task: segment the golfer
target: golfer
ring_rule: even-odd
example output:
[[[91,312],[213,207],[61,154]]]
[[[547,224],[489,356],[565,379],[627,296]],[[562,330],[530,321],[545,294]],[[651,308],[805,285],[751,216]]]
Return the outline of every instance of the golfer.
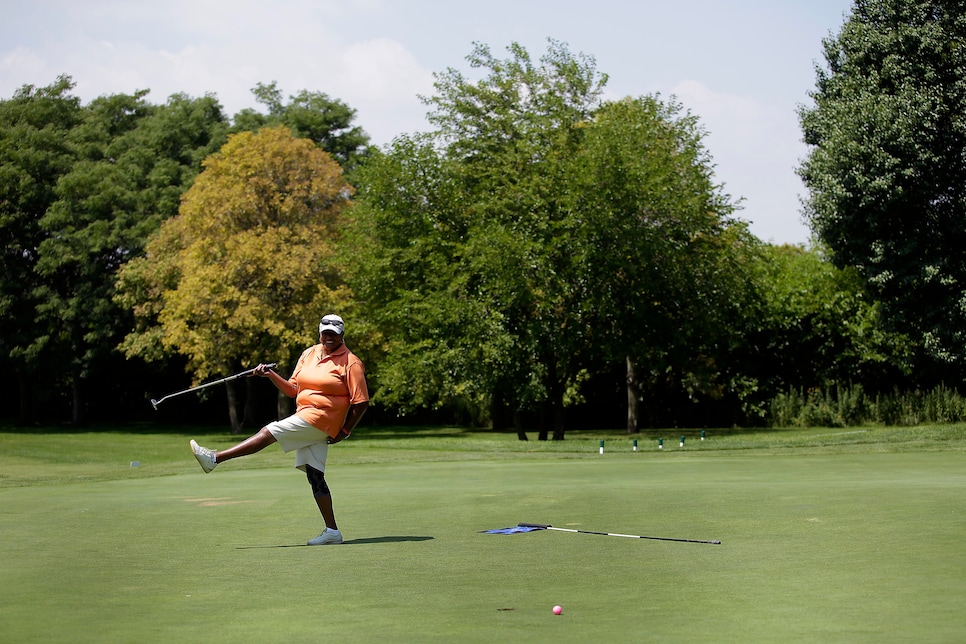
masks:
[[[324,476],[328,446],[348,437],[367,409],[369,398],[363,363],[344,344],[345,323],[338,315],[329,314],[323,317],[319,326],[319,343],[303,351],[291,377],[287,381],[266,365],[262,364],[255,368],[252,375],[268,377],[283,394],[296,399],[297,408],[295,414],[282,420],[270,423],[244,441],[226,450],[218,451],[199,446],[194,440],[189,441],[192,451],[206,473],[211,472],[219,463],[255,453],[278,441],[285,452],[296,451],[295,466],[305,472],[326,527],[322,533],[308,541],[308,545],[340,544],[344,541],[334,515],[331,493]]]

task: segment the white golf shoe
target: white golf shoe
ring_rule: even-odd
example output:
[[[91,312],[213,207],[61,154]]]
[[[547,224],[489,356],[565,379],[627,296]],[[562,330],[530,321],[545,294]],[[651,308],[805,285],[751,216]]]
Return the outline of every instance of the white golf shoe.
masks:
[[[314,538],[307,541],[307,545],[313,546],[318,545],[327,545],[342,544],[343,540],[342,533],[338,530],[334,530],[326,528],[321,534]]]
[[[215,458],[216,453],[215,450],[203,447],[198,445],[195,440],[191,440],[190,443],[191,448],[195,456],[205,473],[211,472],[217,465]]]

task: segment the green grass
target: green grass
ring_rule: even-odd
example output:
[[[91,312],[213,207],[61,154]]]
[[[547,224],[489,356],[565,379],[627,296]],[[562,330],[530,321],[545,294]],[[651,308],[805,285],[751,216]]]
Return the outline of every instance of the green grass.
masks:
[[[276,447],[203,475],[186,448],[189,433],[142,427],[91,433],[0,431],[0,642],[336,641],[485,642],[524,639],[540,642],[638,641],[703,642],[957,642],[966,640],[966,574],[966,425],[931,427],[746,432],[711,430],[703,443],[694,432],[667,431],[638,436],[639,452],[630,451],[631,439],[616,432],[572,432],[564,442],[517,441],[515,435],[444,428],[361,428],[352,439],[330,450],[328,477],[347,545],[314,549],[299,545],[322,529],[305,479]],[[478,533],[521,521],[544,522],[560,527],[694,539],[721,539],[721,546],[547,532],[505,536]],[[236,436],[198,431],[199,442],[221,448]]]

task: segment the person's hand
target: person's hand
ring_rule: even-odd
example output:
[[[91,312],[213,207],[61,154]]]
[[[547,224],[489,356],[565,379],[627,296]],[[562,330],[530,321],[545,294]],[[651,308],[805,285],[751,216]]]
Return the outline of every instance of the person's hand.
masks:
[[[269,373],[272,371],[272,367],[270,365],[262,363],[255,367],[252,373],[253,376],[269,377]]]
[[[345,439],[349,437],[349,433],[342,429],[335,438],[331,437],[327,437],[327,444],[334,444],[340,442]]]

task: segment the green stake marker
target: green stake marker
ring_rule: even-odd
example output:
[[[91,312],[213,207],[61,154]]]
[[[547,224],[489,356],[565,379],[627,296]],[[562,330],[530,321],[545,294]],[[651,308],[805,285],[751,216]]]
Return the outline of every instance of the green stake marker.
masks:
[[[599,452],[601,455],[604,454],[604,440],[600,440],[599,443]]]
[[[638,451],[638,443],[637,439],[634,439],[633,442],[633,451]]]
[[[658,445],[658,449],[663,449],[663,438],[659,438]]]
[[[685,441],[685,436],[681,436],[680,441],[680,447],[684,447]]]

